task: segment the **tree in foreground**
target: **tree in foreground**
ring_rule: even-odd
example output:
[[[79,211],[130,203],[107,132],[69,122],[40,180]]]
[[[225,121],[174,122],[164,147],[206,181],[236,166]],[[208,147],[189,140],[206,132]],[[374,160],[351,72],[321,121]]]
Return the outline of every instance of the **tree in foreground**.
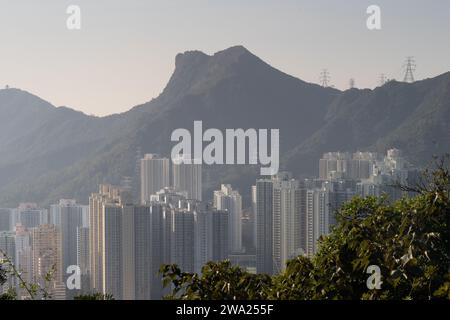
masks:
[[[204,267],[200,276],[194,273],[184,273],[175,265],[163,266],[161,270],[165,284],[172,286],[172,294],[166,297],[172,299],[293,299],[297,300],[326,299],[450,299],[450,189],[449,156],[436,162],[435,167],[424,172],[420,182],[412,186],[397,186],[405,191],[417,193],[414,197],[404,198],[391,204],[386,197],[355,198],[341,208],[337,213],[337,224],[329,235],[320,239],[318,254],[311,258],[300,256],[288,262],[286,270],[282,273],[271,277],[267,275],[254,275],[232,265],[228,261],[215,263],[211,262]],[[381,284],[378,289],[368,285],[368,266],[377,266],[381,272]]]
[[[229,261],[222,261],[220,262],[209,262],[203,267],[201,276],[195,273],[190,273],[182,272],[177,265],[166,265],[162,266],[160,271],[164,278],[163,282],[165,286],[172,284],[172,292],[165,298],[170,299],[203,300],[258,300],[265,299],[267,295],[265,289],[270,288],[272,280],[270,276],[263,274],[251,274],[234,265],[233,267]]]
[[[8,279],[13,278],[17,281],[18,287],[22,290],[29,300],[48,300],[53,299],[49,289],[51,283],[54,277],[56,271],[56,267],[54,264],[42,277],[42,283],[33,283],[25,281],[22,275],[22,271],[17,269],[11,258],[0,248],[0,286],[2,286],[6,283]],[[17,296],[16,287],[10,286],[4,294],[0,294],[0,300],[16,300]]]

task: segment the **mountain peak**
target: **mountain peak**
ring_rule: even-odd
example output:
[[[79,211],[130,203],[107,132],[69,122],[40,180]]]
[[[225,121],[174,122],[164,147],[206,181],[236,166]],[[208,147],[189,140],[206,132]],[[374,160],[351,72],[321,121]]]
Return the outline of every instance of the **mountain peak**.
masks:
[[[202,65],[206,63],[211,60],[215,60],[215,62],[226,62],[224,63],[236,62],[240,57],[245,55],[250,56],[256,57],[248,50],[244,46],[240,45],[236,45],[226,49],[219,51],[212,55],[208,55],[203,52],[198,50],[186,51],[187,52],[177,54],[175,60],[175,64],[176,68],[190,67]]]
[[[240,56],[245,54],[246,55],[253,55],[250,51],[243,46],[241,45],[236,45],[223,50],[218,52],[213,55],[216,56]]]
[[[175,59],[175,65],[177,69],[185,66],[196,65],[200,64],[208,60],[209,56],[201,51],[195,50],[191,51],[185,51],[187,52],[177,54],[176,58]]]
[[[9,87],[5,87],[4,89],[0,89],[0,94],[6,96],[6,95],[10,96],[15,95],[23,95],[21,94],[28,95],[32,95],[28,92],[17,88]]]
[[[48,102],[33,94],[27,91],[16,88],[9,88],[5,89],[0,89],[0,109],[5,110],[9,109],[18,111],[19,110],[38,110],[42,111],[55,109],[55,107]]]
[[[256,62],[257,65],[261,60],[249,52],[245,47],[239,45],[217,52],[212,55],[205,54],[204,52],[196,50],[179,53],[175,59],[175,70],[165,89],[160,97],[164,100],[169,96],[174,97],[182,96],[188,93],[194,94],[199,92],[204,91],[218,83],[223,79],[227,78],[234,74],[239,73],[242,68],[239,66],[253,64],[251,61]]]

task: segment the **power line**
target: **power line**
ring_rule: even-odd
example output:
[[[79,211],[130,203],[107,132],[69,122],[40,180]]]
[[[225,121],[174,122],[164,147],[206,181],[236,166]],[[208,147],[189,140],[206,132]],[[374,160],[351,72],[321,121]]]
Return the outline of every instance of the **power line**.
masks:
[[[351,89],[355,88],[355,79],[353,78],[352,77],[349,81],[349,88]]]
[[[405,71],[404,82],[406,82],[410,83],[414,82],[414,77],[413,73],[415,70],[416,66],[415,62],[414,57],[410,56],[406,58],[406,61],[404,65]]]
[[[330,75],[327,69],[323,69],[320,75],[320,83],[322,87],[329,87],[330,77]]]

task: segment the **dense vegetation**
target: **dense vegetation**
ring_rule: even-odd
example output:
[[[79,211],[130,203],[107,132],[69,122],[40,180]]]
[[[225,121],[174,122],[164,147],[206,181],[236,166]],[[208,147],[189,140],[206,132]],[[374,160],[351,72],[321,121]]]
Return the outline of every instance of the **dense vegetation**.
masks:
[[[266,275],[254,275],[233,266],[228,262],[208,263],[203,269],[202,275],[184,273],[175,265],[168,265],[161,268],[165,283],[171,284],[172,292],[167,298],[172,299],[293,299],[297,300],[314,299],[423,299],[450,298],[450,176],[447,158],[440,161],[434,170],[426,171],[420,184],[412,186],[399,186],[406,191],[418,193],[415,197],[406,198],[390,204],[387,198],[355,198],[344,206],[337,214],[338,223],[330,235],[321,239],[318,253],[312,258],[300,256],[290,261],[283,273],[271,277]],[[380,268],[382,281],[380,289],[369,289],[367,268],[373,264]]]

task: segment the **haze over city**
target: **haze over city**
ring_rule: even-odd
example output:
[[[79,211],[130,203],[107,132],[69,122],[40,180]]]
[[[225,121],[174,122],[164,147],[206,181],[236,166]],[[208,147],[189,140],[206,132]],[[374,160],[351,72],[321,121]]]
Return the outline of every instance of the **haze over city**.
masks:
[[[307,301],[334,301],[328,309],[311,303],[316,315],[327,309],[336,317],[337,300],[346,300],[343,310],[348,318],[348,300],[450,300],[450,42],[450,5],[449,1],[326,0],[153,0],[46,0],[0,1],[0,300],[156,300],[141,306],[165,318],[185,316],[238,315],[268,316],[286,314],[285,319],[308,306]],[[42,314],[62,315],[47,308]],[[114,303],[106,307],[115,314]]]
[[[382,72],[389,78],[402,79],[405,56],[414,56],[417,62],[416,79],[433,77],[450,70],[450,43],[446,41],[450,25],[450,3],[444,0],[426,1],[375,1],[381,8],[382,30],[371,31],[366,28],[367,8],[373,1],[259,1],[127,1],[127,7],[120,1],[59,1],[53,0],[42,2],[20,0],[12,2],[0,0],[0,29],[2,33],[0,68],[0,87],[8,85],[29,91],[58,106],[67,106],[88,114],[105,115],[126,111],[159,95],[173,71],[176,54],[189,50],[200,50],[209,54],[237,44],[243,45],[266,62],[289,74],[309,82],[318,83],[321,70],[325,68],[330,72],[331,84],[339,89],[348,89],[350,77],[355,79],[355,86],[359,88],[375,88],[379,83],[379,77]],[[81,7],[82,29],[71,31],[66,28],[66,8],[73,4]]]

